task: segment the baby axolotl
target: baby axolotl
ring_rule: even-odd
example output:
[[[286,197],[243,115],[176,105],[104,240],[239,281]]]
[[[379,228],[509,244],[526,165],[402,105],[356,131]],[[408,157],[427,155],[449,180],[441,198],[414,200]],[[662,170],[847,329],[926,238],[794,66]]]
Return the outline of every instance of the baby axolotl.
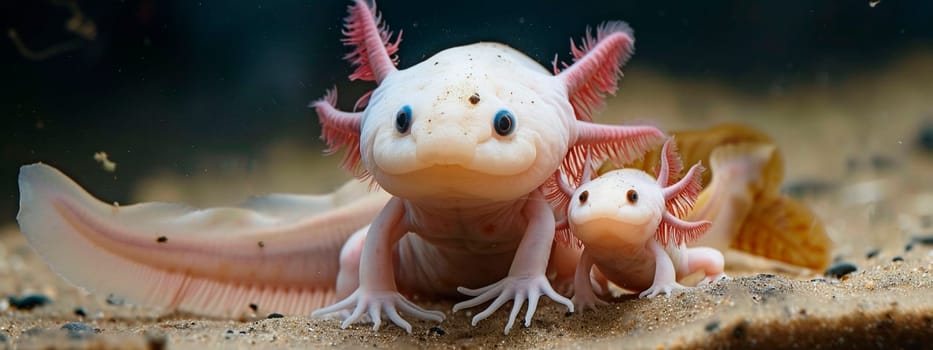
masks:
[[[700,189],[702,166],[696,163],[678,182],[670,183],[680,175],[682,164],[671,140],[664,144],[657,179],[639,169],[626,168],[610,171],[590,180],[589,171],[585,172],[582,184],[572,190],[565,180],[559,180],[566,194],[571,195],[565,225],[561,225],[562,234],[570,233],[584,248],[575,275],[573,301],[579,309],[594,308],[603,302],[593,292],[591,275],[594,265],[602,276],[623,289],[638,292],[640,297],[652,297],[686,288],[677,282],[687,276],[701,272],[705,275],[700,285],[725,277],[723,256],[718,250],[706,247],[687,248],[685,243],[696,239],[706,232],[712,223],[708,221],[687,221],[681,218],[691,210]]]

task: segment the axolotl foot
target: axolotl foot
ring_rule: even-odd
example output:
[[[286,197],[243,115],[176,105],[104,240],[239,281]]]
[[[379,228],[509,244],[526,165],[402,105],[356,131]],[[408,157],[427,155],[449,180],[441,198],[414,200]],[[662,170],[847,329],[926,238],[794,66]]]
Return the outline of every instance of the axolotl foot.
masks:
[[[493,302],[482,312],[473,317],[472,322],[473,327],[480,321],[486,318],[496,311],[509,300],[514,300],[513,305],[504,333],[508,335],[520,310],[526,299],[528,300],[528,306],[526,312],[524,325],[528,327],[536,310],[540,296],[545,295],[555,301],[568,307],[569,311],[574,312],[574,305],[570,300],[557,293],[544,275],[537,276],[521,277],[509,276],[493,284],[477,289],[470,289],[463,287],[458,287],[459,292],[474,298],[455,304],[453,308],[454,312],[479,305],[495,298]]]
[[[311,316],[316,318],[320,318],[335,314],[344,318],[340,328],[344,329],[355,322],[365,322],[365,315],[374,323],[373,330],[378,330],[381,325],[383,313],[396,325],[406,330],[409,334],[412,333],[412,326],[397,312],[400,310],[407,314],[421,319],[438,322],[443,321],[445,317],[442,312],[424,309],[414,304],[396,291],[366,291],[358,289],[345,299],[333,305],[314,311]],[[352,306],[353,311],[347,315]]]
[[[675,292],[685,290],[691,288],[672,281],[673,282],[659,284],[655,284],[639,294],[639,298],[652,298],[660,294],[665,294],[669,297]]]
[[[731,279],[724,273],[720,273],[720,274],[713,276],[708,276],[703,279],[699,282],[698,282],[697,286],[705,286],[717,281],[723,281]]]
[[[575,293],[572,300],[577,310],[582,311],[589,309],[596,311],[598,306],[606,306],[610,303],[600,299],[592,292],[589,293]]]

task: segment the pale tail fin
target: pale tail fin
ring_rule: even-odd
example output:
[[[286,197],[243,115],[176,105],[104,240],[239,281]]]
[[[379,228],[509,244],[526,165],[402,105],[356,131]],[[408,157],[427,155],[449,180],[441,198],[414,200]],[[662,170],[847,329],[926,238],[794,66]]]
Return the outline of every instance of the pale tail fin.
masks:
[[[57,273],[72,283],[103,295],[112,294],[133,303],[171,308],[212,316],[237,317],[251,312],[250,303],[259,307],[257,313],[305,314],[332,302],[341,245],[353,232],[369,223],[377,214],[389,197],[384,193],[368,193],[355,187],[365,188],[366,184],[359,183],[348,185],[332,195],[311,196],[277,195],[256,198],[243,206],[200,210],[177,204],[161,203],[146,203],[127,206],[112,206],[97,200],[58,170],[43,164],[23,166],[19,174],[20,210],[17,217],[21,230],[31,245]]]

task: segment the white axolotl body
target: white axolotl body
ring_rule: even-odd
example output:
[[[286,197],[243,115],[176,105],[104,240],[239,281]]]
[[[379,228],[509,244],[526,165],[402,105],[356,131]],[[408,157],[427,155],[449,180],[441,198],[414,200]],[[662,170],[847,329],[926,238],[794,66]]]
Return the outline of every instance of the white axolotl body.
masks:
[[[577,62],[556,76],[525,55],[500,43],[482,43],[447,49],[407,69],[397,70],[391,57],[398,44],[389,42],[390,33],[377,27],[367,5],[357,1],[348,20],[345,42],[357,47],[349,57],[358,66],[354,76],[369,77],[378,84],[359,113],[336,111],[334,92],[315,104],[322,121],[324,138],[333,149],[348,148],[346,166],[361,177],[369,176],[393,197],[369,230],[358,232],[343,249],[336,297],[344,299],[312,314],[318,316],[340,313],[346,316],[343,328],[367,315],[378,329],[383,314],[410,332],[411,325],[398,314],[398,309],[425,320],[443,320],[443,313],[421,309],[399,294],[452,295],[457,292],[475,297],[454,306],[454,311],[494,300],[488,308],[474,317],[473,324],[489,316],[507,301],[515,300],[505,332],[509,331],[523,303],[529,301],[524,324],[529,325],[540,296],[545,295],[574,309],[571,302],[556,292],[545,275],[554,239],[555,217],[545,195],[549,191],[545,183],[561,167],[576,176],[582,147],[593,147],[610,157],[631,159],[642,155],[649,144],[660,141],[664,134],[652,127],[609,127],[586,122],[593,104],[601,102],[601,91],[614,88],[620,62],[627,54],[618,45],[632,42],[627,25],[618,21],[600,27],[597,38],[588,38],[582,49],[573,48]],[[601,52],[587,56],[590,50]]]
[[[556,186],[548,181],[558,169],[579,179],[585,148],[622,163],[637,158],[665,138],[657,128],[591,124],[591,114],[616,87],[622,65],[632,51],[633,40],[626,24],[614,21],[599,27],[596,37],[586,36],[581,47],[571,46],[575,62],[551,73],[526,56],[502,44],[482,43],[449,49],[407,69],[397,70],[393,56],[398,47],[366,2],[358,0],[349,8],[344,42],[355,49],[346,57],[357,67],[349,78],[377,82],[377,88],[358,102],[361,113],[335,110],[336,91],[313,104],[321,119],[323,138],[334,152],[346,148],[345,167],[362,179],[371,179],[385,191],[366,192],[364,182],[351,183],[333,194],[317,196],[278,195],[256,198],[239,207],[198,209],[176,204],[148,203],[119,207],[99,202],[61,173],[45,165],[29,165],[20,170],[21,209],[17,220],[31,245],[66,279],[102,294],[113,293],[129,301],[211,315],[234,317],[272,312],[323,315],[337,313],[346,316],[344,327],[368,315],[378,329],[384,316],[410,332],[412,327],[398,312],[440,322],[444,314],[419,308],[404,296],[453,297],[461,293],[475,297],[454,306],[456,310],[494,301],[473,319],[474,324],[511,300],[515,301],[505,332],[509,330],[525,300],[530,301],[524,324],[529,324],[541,294],[572,307],[572,302],[555,292],[545,275],[547,269],[573,272],[579,252],[573,247],[554,246],[555,220],[551,203]],[[100,265],[112,268],[106,277],[95,272]]]
[[[590,278],[592,266],[596,266],[601,274],[618,286],[628,290],[639,292],[642,298],[685,288],[676,281],[701,270],[705,275],[702,284],[724,277],[723,256],[718,250],[706,247],[687,248],[686,243],[702,235],[712,224],[707,221],[684,221],[677,217],[691,210],[700,189],[700,164],[694,165],[682,180],[667,187],[668,180],[679,174],[681,167],[670,140],[663,148],[661,168],[657,179],[639,169],[622,169],[611,171],[581,185],[574,191],[568,207],[567,222],[570,231],[585,247],[576,273],[574,303],[581,308],[594,308],[599,301],[593,291]]]

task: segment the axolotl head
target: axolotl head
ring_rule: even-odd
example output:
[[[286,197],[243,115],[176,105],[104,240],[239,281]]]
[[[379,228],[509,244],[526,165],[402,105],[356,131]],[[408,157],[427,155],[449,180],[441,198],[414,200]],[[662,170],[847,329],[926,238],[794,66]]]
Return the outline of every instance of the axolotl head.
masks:
[[[621,169],[606,173],[597,178],[583,184],[575,191],[568,208],[568,220],[574,235],[585,245],[603,246],[615,243],[630,245],[642,245],[654,236],[665,211],[665,200],[662,188],[653,177],[643,171],[635,169]]]
[[[391,193],[411,199],[427,198],[503,200],[516,198],[532,191],[547,179],[559,165],[568,150],[575,119],[565,88],[539,64],[523,54],[505,45],[493,43],[479,43],[445,50],[412,67],[389,74],[374,92],[363,115],[360,142],[361,159],[365,168],[384,189]]]

